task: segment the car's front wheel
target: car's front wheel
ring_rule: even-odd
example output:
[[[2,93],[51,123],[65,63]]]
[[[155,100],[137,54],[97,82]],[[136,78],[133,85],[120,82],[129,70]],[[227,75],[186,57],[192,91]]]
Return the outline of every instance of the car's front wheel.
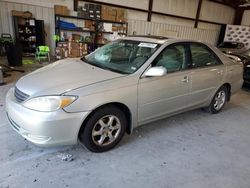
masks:
[[[224,106],[228,98],[228,92],[229,94],[227,87],[223,86],[216,92],[216,93],[211,102],[209,106],[209,107],[206,108],[206,111],[211,112],[209,113],[215,114],[221,111],[221,110]]]
[[[93,152],[104,152],[111,149],[117,145],[119,143],[123,136],[125,132],[127,124],[126,116],[124,114],[120,109],[113,106],[108,106],[98,110],[92,115],[91,116],[85,124],[85,125],[80,131],[79,136],[79,140],[84,144],[86,148]]]

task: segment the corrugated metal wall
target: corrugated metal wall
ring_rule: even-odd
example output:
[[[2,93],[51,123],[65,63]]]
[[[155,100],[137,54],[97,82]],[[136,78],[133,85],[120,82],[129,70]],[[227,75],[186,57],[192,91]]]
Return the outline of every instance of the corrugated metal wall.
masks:
[[[232,24],[234,19],[235,10],[229,6],[223,5],[206,0],[204,1],[203,1],[200,13],[200,19],[208,21],[212,21],[222,23],[228,24]]]
[[[50,48],[53,49],[55,45],[55,43],[52,38],[54,34],[54,27],[55,29],[54,22],[54,9],[40,6],[29,5],[25,4],[16,3],[0,1],[0,33],[8,33],[12,34],[13,37],[14,35],[13,26],[13,22],[11,12],[12,10],[23,11],[28,11],[32,13],[34,18],[41,20],[44,20],[46,36],[46,44],[48,44],[52,47]]]
[[[243,16],[242,20],[241,25],[250,26],[250,10],[245,10]]]
[[[153,6],[153,10],[156,11],[171,14],[176,15],[183,16],[191,18],[195,18],[198,4],[198,0],[154,0]]]
[[[220,27],[216,25],[212,24],[208,24],[200,23],[198,29],[193,29],[193,21],[192,21],[170,17],[153,15],[152,22],[145,21],[147,14],[134,11],[128,11],[129,25],[129,34],[132,34],[134,30],[138,34],[142,34],[163,35],[172,36],[182,38],[201,40],[212,44],[216,43],[218,36]],[[35,18],[38,19],[44,20],[45,26],[45,30],[47,34],[46,38],[46,42],[53,50],[55,46],[54,40],[53,42],[52,37],[54,34],[54,12],[53,8],[49,7],[45,7],[37,5],[24,4],[20,3],[0,1],[0,33],[9,33],[13,34],[13,28],[12,23],[11,10],[28,11],[32,12]],[[175,13],[170,11],[174,11],[179,9],[181,5],[181,1],[183,1],[182,7],[190,7],[189,11],[196,8],[196,0],[188,0],[190,4],[187,4],[187,0],[179,0],[175,2],[169,0],[163,3],[171,13]],[[161,0],[155,0],[154,10],[161,11],[159,7]],[[73,22],[78,26],[82,26],[83,24],[82,20],[77,21],[72,19],[73,20],[67,20]],[[140,7],[145,8],[146,0],[144,0]],[[188,13],[183,16],[193,17],[194,14]],[[134,3],[130,0],[129,5]],[[126,1],[121,1],[120,4],[122,4]],[[206,29],[199,29],[199,27],[204,28]],[[231,20],[231,17],[227,19]],[[212,28],[212,30],[207,28]],[[60,0],[53,0],[58,1]],[[109,1],[105,0],[107,2]]]
[[[129,20],[129,34],[133,34],[135,30],[136,34],[143,35],[151,34],[152,35],[164,35],[170,37],[174,37],[188,39],[200,40],[214,45],[216,44],[219,34],[219,30],[195,29],[195,28],[176,25],[165,24],[161,23],[143,21],[135,20]]]

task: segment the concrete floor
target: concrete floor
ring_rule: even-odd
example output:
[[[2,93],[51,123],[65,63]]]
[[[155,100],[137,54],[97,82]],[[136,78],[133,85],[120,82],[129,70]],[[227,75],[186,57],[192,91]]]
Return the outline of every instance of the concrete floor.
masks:
[[[10,127],[5,115],[5,106],[4,99],[7,91],[14,83],[0,87],[0,188],[15,187],[71,187],[106,188],[110,187],[129,188],[141,187],[146,188],[156,187],[173,188],[249,188],[250,184],[250,93],[246,88],[234,96],[221,113],[215,115],[211,115],[200,110],[196,110],[185,113],[144,126],[136,129],[131,136],[126,135],[120,144],[114,149],[108,152],[99,154],[92,153],[88,151],[80,145],[52,148],[40,148],[27,141],[20,136]],[[66,161],[61,159],[68,155],[72,156]],[[21,73],[17,73],[15,77],[19,77]]]

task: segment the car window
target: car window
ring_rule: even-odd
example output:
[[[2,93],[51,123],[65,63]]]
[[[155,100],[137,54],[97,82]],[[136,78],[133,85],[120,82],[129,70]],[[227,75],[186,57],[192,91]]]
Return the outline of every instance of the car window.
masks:
[[[174,72],[182,70],[186,68],[185,51],[185,47],[182,45],[172,45],[170,46],[165,48],[161,53],[156,59],[154,63],[154,66],[162,66],[166,68],[168,73]]]
[[[206,67],[213,66],[217,65],[222,64],[222,63],[214,53],[215,52],[210,51],[206,46],[199,44],[191,44],[190,46],[192,58],[192,68],[201,68]]]

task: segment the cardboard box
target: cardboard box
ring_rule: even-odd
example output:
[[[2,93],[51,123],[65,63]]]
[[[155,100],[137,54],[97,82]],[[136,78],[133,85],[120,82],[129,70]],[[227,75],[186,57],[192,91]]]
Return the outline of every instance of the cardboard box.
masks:
[[[74,34],[73,32],[72,36],[72,40],[75,41],[80,41],[81,39],[81,35],[77,34]]]
[[[72,49],[70,55],[68,56],[73,58],[74,57],[79,57],[83,56],[83,54],[81,50],[79,49]]]
[[[32,13],[27,11],[25,12],[13,10],[10,12],[12,12],[12,16],[17,16],[27,18],[31,18],[32,17]]]
[[[65,6],[58,5],[54,5],[54,10],[55,14],[68,16],[69,14],[69,9]]]
[[[93,21],[89,20],[85,20],[85,28],[87,28],[92,31],[96,30],[95,29]]]
[[[67,58],[69,54],[68,53],[68,48],[58,47],[55,48],[56,59],[62,59]]]
[[[69,57],[73,58],[76,57],[82,57],[82,56],[87,54],[87,51],[86,51],[82,49],[71,49],[71,51],[69,55]]]
[[[119,22],[125,22],[126,21],[125,16],[125,9],[120,9],[120,8],[116,10],[117,12],[116,17],[116,21]]]
[[[112,26],[112,31],[114,31],[118,32],[119,28],[120,27],[114,26]]]
[[[85,11],[78,11],[77,14],[77,16],[83,18],[87,18],[88,20],[89,16],[89,12]]]
[[[87,44],[86,44],[82,42],[78,42],[70,41],[68,47],[70,49],[83,49],[83,51],[86,51],[87,49]]]
[[[116,9],[113,8],[108,6],[102,6],[101,17],[103,20],[116,21],[116,17],[117,13]]]
[[[69,43],[69,57],[82,57],[82,56],[87,54],[87,44],[82,42],[76,42],[72,41],[70,42]]]
[[[68,47],[68,42],[58,42],[57,45],[57,47],[66,48]]]

